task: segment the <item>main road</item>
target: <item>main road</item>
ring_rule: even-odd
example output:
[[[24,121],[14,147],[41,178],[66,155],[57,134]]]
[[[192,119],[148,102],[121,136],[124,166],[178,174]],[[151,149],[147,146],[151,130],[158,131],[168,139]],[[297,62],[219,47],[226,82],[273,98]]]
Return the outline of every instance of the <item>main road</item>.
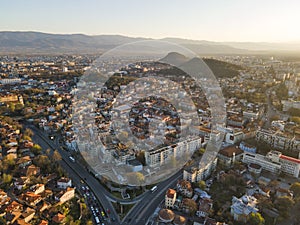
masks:
[[[69,159],[70,153],[69,153],[62,149],[60,145],[57,141],[49,139],[48,134],[44,132],[32,125],[25,125],[33,130],[34,134],[33,138],[34,142],[40,145],[44,149],[58,150],[62,157],[61,164],[62,166],[72,179],[75,186],[80,187],[80,181],[83,179],[93,192],[105,210],[110,209],[110,217],[106,223],[107,224],[118,225],[116,224],[137,225],[142,225],[146,223],[160,203],[164,198],[166,190],[170,187],[174,187],[176,183],[182,176],[182,171],[179,171],[171,177],[164,181],[160,182],[157,186],[158,188],[156,192],[147,191],[134,199],[130,200],[124,200],[115,198],[110,192],[106,190],[92,174],[90,174],[84,166],[77,162],[73,162]],[[118,202],[122,204],[135,204],[128,214],[124,218],[122,222],[121,222],[117,213],[111,202]],[[113,221],[109,219],[114,217],[117,221]]]
[[[54,141],[50,140],[48,136],[43,132],[34,126],[30,125],[29,128],[33,130],[34,134],[33,140],[38,144],[44,149],[50,148],[52,150],[57,149],[61,155],[63,160],[60,162],[62,166],[72,179],[75,185],[79,186],[81,180],[84,180],[93,192],[105,210],[110,209],[110,216],[116,218],[116,221],[112,221],[108,220],[107,222],[111,224],[115,224],[116,225],[121,223],[115,209],[112,204],[107,198],[105,194],[107,191],[99,182],[96,178],[92,175],[81,165],[79,163],[70,161],[69,157],[69,153],[61,149]]]

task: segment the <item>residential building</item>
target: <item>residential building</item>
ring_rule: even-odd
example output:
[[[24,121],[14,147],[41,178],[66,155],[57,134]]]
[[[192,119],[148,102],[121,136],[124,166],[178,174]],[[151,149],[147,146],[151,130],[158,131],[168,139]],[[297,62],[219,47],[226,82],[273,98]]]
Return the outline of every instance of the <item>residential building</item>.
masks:
[[[146,165],[150,166],[151,167],[158,167],[168,162],[173,158],[177,159],[177,158],[181,159],[185,152],[191,153],[195,151],[197,149],[201,147],[202,139],[200,138],[190,138],[190,139],[179,142],[171,146],[168,146],[157,149],[154,149],[150,151],[146,151],[145,154]]]
[[[189,198],[191,198],[193,195],[193,190],[192,186],[190,182],[186,180],[179,180],[176,187],[178,192],[179,192],[183,195]]]
[[[60,178],[57,182],[57,187],[63,189],[67,189],[67,188],[72,186],[72,180],[69,178],[61,177],[63,178]]]
[[[168,208],[173,208],[175,203],[177,194],[175,190],[173,189],[168,189],[165,196],[165,207]]]
[[[294,137],[289,137],[283,134],[282,132],[278,131],[272,131],[261,129],[256,132],[256,139],[260,141],[264,141],[271,145],[271,147],[277,148],[278,149],[287,150],[300,151],[300,140],[298,140]]]
[[[233,165],[235,161],[241,161],[243,155],[243,151],[237,146],[231,146],[224,148],[219,151],[217,156],[218,160],[218,162],[228,167],[232,166]]]
[[[268,152],[266,156],[265,156],[258,154],[244,153],[243,156],[243,162],[249,164],[257,164],[261,166],[263,170],[264,169],[271,172],[276,173],[281,172],[285,173],[294,177],[299,177],[300,165],[300,159],[297,159],[283,155],[281,152],[277,151],[271,151],[269,152]]]
[[[63,191],[59,193],[56,197],[59,201],[61,204],[65,202],[70,200],[71,199],[75,197],[75,188],[72,188],[68,187],[66,191]]]
[[[175,216],[175,214],[172,210],[168,209],[161,209],[158,214],[159,218],[159,222],[160,221],[164,223],[170,223],[174,220]]]
[[[248,219],[250,214],[253,213],[257,213],[258,211],[257,206],[256,208],[257,203],[257,199],[253,196],[252,196],[245,195],[240,198],[233,197],[232,200],[231,210],[231,214],[234,218],[234,220],[243,222],[245,223]]]
[[[269,158],[265,156],[258,154],[248,153],[244,153],[243,155],[243,159],[242,161],[247,164],[257,164],[261,166],[262,168],[263,169],[273,173],[279,173],[281,170],[281,165],[279,162],[275,162],[273,161]]]
[[[251,145],[243,141],[239,144],[239,148],[245,152],[256,153],[257,148],[256,147],[256,146]]]
[[[195,164],[188,167],[184,168],[183,175],[183,179],[189,181],[193,183],[195,182],[199,182],[200,180],[204,180],[208,178],[216,167],[218,158],[215,158],[215,159],[205,165],[204,166],[204,167],[199,166],[199,164],[196,166]]]

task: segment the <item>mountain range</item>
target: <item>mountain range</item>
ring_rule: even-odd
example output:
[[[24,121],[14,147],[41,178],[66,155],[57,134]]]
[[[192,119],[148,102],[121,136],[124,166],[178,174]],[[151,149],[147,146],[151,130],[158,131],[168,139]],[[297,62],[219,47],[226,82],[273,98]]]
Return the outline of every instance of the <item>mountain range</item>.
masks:
[[[136,38],[118,35],[98,35],[92,36],[81,34],[53,34],[37,32],[2,31],[0,34],[0,54],[15,53],[33,53],[37,54],[42,53],[47,53],[51,54],[58,53],[101,53],[123,44],[140,41],[149,40],[153,40],[148,38]],[[231,54],[266,54],[272,52],[300,52],[300,43],[265,43],[261,42],[257,43],[247,42],[217,42],[194,40],[175,38],[164,38],[160,40],[179,44],[189,49],[200,55]]]

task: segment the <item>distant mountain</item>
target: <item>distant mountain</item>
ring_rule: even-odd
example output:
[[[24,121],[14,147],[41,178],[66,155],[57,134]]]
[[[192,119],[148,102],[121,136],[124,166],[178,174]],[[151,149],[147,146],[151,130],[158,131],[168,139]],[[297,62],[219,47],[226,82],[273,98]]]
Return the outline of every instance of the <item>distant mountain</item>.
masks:
[[[0,53],[74,53],[100,53],[108,50],[120,45],[127,43],[148,40],[152,40],[145,38],[135,38],[118,35],[100,35],[92,36],[81,34],[53,34],[37,32],[12,32],[8,31],[6,32],[0,32]],[[184,39],[171,39],[166,38],[161,40],[170,42],[180,44],[198,54],[204,55],[219,54],[246,54],[250,51],[217,44],[212,42],[194,41],[187,41]]]
[[[120,45],[127,43],[137,41],[148,40],[144,38],[134,38],[118,35],[103,35],[91,36],[80,34],[52,34],[36,32],[0,32],[0,52],[4,53],[7,52],[16,52],[20,53],[24,52],[31,53],[38,53],[42,52],[49,53],[70,53],[74,52],[93,53],[106,51]]]
[[[148,40],[152,40],[145,38],[136,38],[119,35],[98,35],[92,36],[81,34],[53,34],[37,32],[18,32],[4,31],[0,33],[0,54],[13,53],[47,53],[51,54],[66,53],[100,53],[108,50],[120,45],[127,43]],[[204,56],[219,54],[264,54],[270,51],[300,51],[300,43],[262,43],[240,42],[216,42],[175,38],[165,38],[160,40],[174,43],[186,47],[199,55]]]

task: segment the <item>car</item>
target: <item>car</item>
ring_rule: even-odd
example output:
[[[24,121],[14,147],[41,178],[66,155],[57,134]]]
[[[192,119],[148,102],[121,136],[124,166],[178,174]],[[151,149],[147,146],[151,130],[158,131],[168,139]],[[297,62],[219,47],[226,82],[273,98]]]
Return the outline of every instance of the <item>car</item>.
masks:
[[[69,156],[70,161],[75,162],[75,159],[71,156]]]

